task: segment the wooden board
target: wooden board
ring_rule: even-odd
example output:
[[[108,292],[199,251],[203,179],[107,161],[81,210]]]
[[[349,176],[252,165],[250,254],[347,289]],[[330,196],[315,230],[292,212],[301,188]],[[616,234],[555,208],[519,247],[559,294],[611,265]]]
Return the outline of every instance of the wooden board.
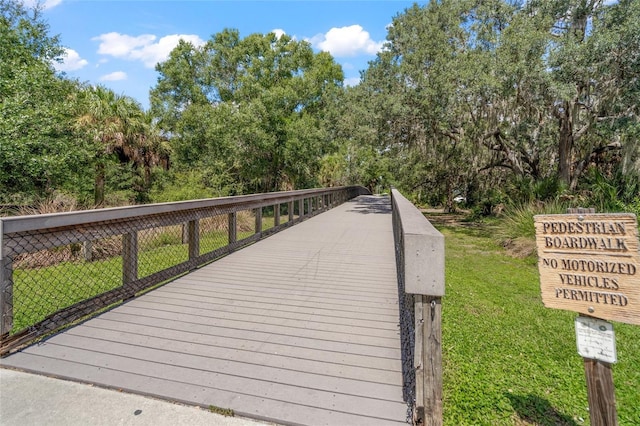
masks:
[[[543,303],[548,307],[573,311],[602,319],[640,325],[640,256],[638,252],[638,234],[636,217],[632,214],[567,214],[563,215],[535,215],[536,238],[538,253],[541,290]]]

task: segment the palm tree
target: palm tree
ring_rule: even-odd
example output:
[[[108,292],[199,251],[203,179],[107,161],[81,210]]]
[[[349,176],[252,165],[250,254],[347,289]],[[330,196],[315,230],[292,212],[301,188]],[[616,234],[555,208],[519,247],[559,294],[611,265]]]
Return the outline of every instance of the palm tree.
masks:
[[[102,86],[90,86],[82,91],[82,97],[76,121],[76,129],[90,136],[96,144],[94,195],[95,207],[101,206],[104,202],[105,178],[107,158],[110,154],[115,154],[121,163],[133,163],[136,167],[140,166],[144,167],[145,187],[149,186],[150,168],[164,161],[168,162],[169,153],[167,146],[156,129],[149,115],[144,112],[140,104],[132,98],[124,95],[119,95],[109,89]]]

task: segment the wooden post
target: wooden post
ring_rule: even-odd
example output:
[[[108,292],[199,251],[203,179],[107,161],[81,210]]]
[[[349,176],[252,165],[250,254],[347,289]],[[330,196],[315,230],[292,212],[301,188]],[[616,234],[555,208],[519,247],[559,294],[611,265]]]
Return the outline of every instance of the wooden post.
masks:
[[[426,426],[439,426],[443,425],[442,386],[442,333],[441,324],[442,312],[441,297],[415,295],[416,331],[416,349],[421,346],[422,358],[414,365],[420,365],[416,370],[416,403],[418,407],[416,414],[416,422]]]
[[[189,259],[193,259],[199,256],[199,221],[197,220],[193,220],[188,222],[187,227],[187,233],[188,249]]]
[[[280,225],[280,204],[276,204],[275,206],[274,204],[274,227],[276,227]]]
[[[301,220],[303,218],[304,214],[304,207],[305,209],[304,202],[304,198],[302,198],[298,200],[299,219]]]
[[[0,256],[0,338],[8,337],[13,327],[13,294],[12,259],[8,257]],[[0,245],[0,255],[2,248]]]
[[[618,426],[615,398],[615,390],[613,380],[611,365],[602,361],[586,358],[584,358],[584,363],[590,416],[592,426]]]
[[[136,231],[128,234],[123,234],[123,251],[122,255],[123,267],[123,286],[137,280],[138,276],[138,236]]]
[[[289,225],[293,224],[294,218],[294,202],[292,201],[291,200],[288,204],[288,225]]]
[[[255,210],[255,234],[261,234],[262,232],[262,209],[263,208],[259,207]]]
[[[88,240],[83,242],[81,252],[83,257],[85,261],[89,262],[92,261],[92,240]]]
[[[233,212],[228,214],[228,243],[231,244],[236,242],[237,240],[237,212]]]

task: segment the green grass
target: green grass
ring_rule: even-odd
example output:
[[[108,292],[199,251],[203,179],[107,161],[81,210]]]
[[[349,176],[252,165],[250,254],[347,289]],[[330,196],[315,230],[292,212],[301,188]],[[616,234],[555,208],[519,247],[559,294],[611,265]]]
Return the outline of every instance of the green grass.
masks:
[[[517,259],[507,256],[502,248],[495,243],[495,227],[480,226],[475,228],[461,227],[440,227],[446,242],[446,294],[443,303],[444,411],[445,425],[589,425],[589,416],[583,362],[576,349],[574,323],[576,313],[546,308],[541,303],[536,258]],[[614,327],[617,343],[618,363],[613,366],[619,425],[640,425],[640,327],[615,323]]]
[[[12,333],[18,332],[25,328],[35,324],[57,311],[89,298],[116,288],[122,284],[122,256],[117,256],[101,260],[86,262],[81,260],[62,262],[52,266],[30,269],[15,268],[13,276],[14,282],[14,321]],[[151,243],[143,245],[148,247],[140,251],[138,256],[138,277],[145,277],[188,260],[188,244],[181,244],[181,239],[170,234],[160,234]],[[227,230],[208,232],[200,237],[201,255],[227,245]],[[241,240],[254,234],[254,231],[238,231],[237,238]],[[263,222],[263,230],[273,227],[273,218],[266,218]]]

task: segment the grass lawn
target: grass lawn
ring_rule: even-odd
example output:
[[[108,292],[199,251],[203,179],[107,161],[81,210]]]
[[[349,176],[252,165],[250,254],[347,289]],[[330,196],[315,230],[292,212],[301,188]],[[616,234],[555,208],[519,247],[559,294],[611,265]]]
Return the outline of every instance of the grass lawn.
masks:
[[[542,306],[536,258],[519,259],[509,256],[495,241],[495,227],[482,225],[477,227],[457,226],[439,227],[446,240],[446,295],[443,300],[444,415],[446,425],[589,425],[589,415],[583,362],[576,349],[574,320],[576,313],[546,308]],[[618,361],[613,367],[619,425],[640,425],[640,326],[614,323],[617,347]]]
[[[61,262],[51,266],[28,269],[16,268],[13,275],[14,285],[14,316],[12,333],[16,333],[43,320],[50,315],[73,304],[116,288],[122,285],[122,256],[116,256],[105,259],[87,262],[81,260]],[[138,278],[145,277],[188,260],[188,245],[182,243],[180,235],[175,233],[161,234],[144,249],[140,249],[138,255]],[[201,255],[227,245],[227,230],[219,231],[214,230],[202,234],[200,239]],[[265,231],[274,226],[274,217],[264,217],[262,226]],[[238,241],[250,237],[255,232],[239,230],[237,234]]]

